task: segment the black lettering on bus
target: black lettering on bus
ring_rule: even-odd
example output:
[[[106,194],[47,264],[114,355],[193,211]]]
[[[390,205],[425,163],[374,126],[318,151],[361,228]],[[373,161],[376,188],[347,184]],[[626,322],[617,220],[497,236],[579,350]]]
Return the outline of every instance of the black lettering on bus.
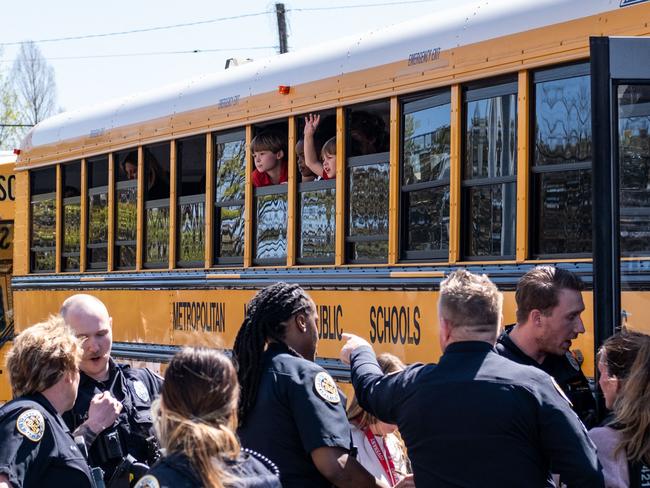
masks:
[[[10,175],[8,179],[8,189],[9,199],[13,201],[15,201],[15,193],[14,189],[15,185],[15,175]]]
[[[7,192],[5,186],[5,184],[6,180],[4,175],[0,175],[0,201],[4,201],[7,197]]]
[[[377,314],[376,310],[374,306],[371,306],[370,311],[370,327],[371,327],[369,336],[370,338],[371,343],[375,343],[377,338],[377,327],[376,320]]]
[[[397,307],[393,306],[390,313],[390,328],[391,332],[390,335],[390,339],[393,344],[397,344],[399,337],[400,319],[401,315]]]
[[[10,246],[11,245],[9,228],[5,226],[1,226],[3,227],[0,227],[0,249],[7,250]]]
[[[411,340],[409,336],[409,343],[414,343],[419,346],[420,341],[420,336],[421,336],[419,319],[420,317],[420,310],[418,306],[415,306],[413,316],[414,329],[414,333]]]

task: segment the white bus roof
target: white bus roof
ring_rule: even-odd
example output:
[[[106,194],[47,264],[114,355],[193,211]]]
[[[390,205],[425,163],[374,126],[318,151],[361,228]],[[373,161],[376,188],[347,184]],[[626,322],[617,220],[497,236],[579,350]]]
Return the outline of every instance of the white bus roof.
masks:
[[[461,46],[617,9],[631,0],[484,0],[471,4],[459,6],[453,4],[446,10],[437,11],[415,20],[364,34],[301,50],[256,61],[226,70],[86,108],[62,113],[42,122],[32,129],[22,144],[23,151],[85,137],[106,133],[116,128],[137,124],[211,106],[217,106],[219,101],[244,98],[274,91],[281,85],[297,86],[308,82],[355,72],[407,59],[410,54],[424,52],[428,49],[439,49],[443,51]]]

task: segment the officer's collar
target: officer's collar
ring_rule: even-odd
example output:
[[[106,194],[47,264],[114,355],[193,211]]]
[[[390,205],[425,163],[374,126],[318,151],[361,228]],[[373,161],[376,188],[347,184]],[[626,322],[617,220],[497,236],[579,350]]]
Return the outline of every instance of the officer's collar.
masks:
[[[114,361],[112,357],[109,357],[108,365],[109,369],[109,374],[108,379],[104,381],[100,381],[96,380],[88,375],[82,371],[80,371],[80,385],[85,385],[88,383],[109,385],[112,381],[115,375],[120,368],[120,366]]]
[[[461,341],[459,342],[454,342],[448,345],[445,349],[444,354],[452,353],[479,352],[488,352],[490,351],[495,352],[494,347],[490,343],[483,341]]]

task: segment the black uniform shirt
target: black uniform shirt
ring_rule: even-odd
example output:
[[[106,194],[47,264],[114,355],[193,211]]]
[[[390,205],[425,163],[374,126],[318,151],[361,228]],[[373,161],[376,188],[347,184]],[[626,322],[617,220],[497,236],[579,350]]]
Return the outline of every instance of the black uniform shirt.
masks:
[[[351,360],[353,385],[361,406],[384,422],[397,424],[407,447],[417,486],[430,487],[448,486],[461,487],[531,487],[554,486],[549,478],[549,472],[560,473],[569,487],[599,488],[603,486],[595,449],[582,424],[554,385],[552,378],[535,368],[520,365],[498,355],[488,342],[467,342],[450,343],[437,365],[413,365],[401,372],[384,377],[371,348],[361,347],[353,352]]]
[[[185,455],[176,453],[165,457],[158,461],[146,475],[138,481],[134,488],[192,488],[203,487],[200,476],[196,472]],[[226,469],[238,482],[225,484],[229,487],[244,488],[282,488],[279,477],[270,470],[278,471],[270,462],[256,453],[242,452],[238,460],[226,462]]]
[[[263,370],[255,404],[239,433],[243,446],[258,452],[267,457],[279,467],[283,488],[299,487],[304,488],[330,487],[330,483],[319,473],[311,458],[311,452],[320,447],[334,447],[351,450],[351,433],[345,410],[346,400],[326,371],[315,363],[290,354],[286,346],[282,344],[270,344],[263,357]]]
[[[541,364],[524,353],[513,341],[509,335],[514,326],[508,326],[498,339],[496,349],[499,354],[515,362],[536,367],[552,376],[570,400],[573,408],[587,428],[595,427],[596,423],[596,403],[587,379],[582,372],[577,361],[569,351],[563,356],[549,354]]]
[[[23,488],[52,486],[68,488],[86,488],[94,486],[87,462],[75,444],[70,432],[58,413],[45,397],[39,394],[16,398],[0,408],[0,473],[6,475],[14,488]]]
[[[117,429],[109,428],[100,433],[89,449],[89,453],[91,465],[101,467],[105,472],[105,479],[108,480],[121,459],[108,459],[102,445],[107,434],[115,430],[119,433],[120,445],[124,455],[131,454],[138,462],[152,464],[154,460],[150,455],[146,440],[152,435],[152,419],[150,409],[152,401],[158,396],[162,383],[162,379],[146,368],[132,368],[127,364],[117,364],[110,358],[108,380],[104,382],[96,381],[82,372],[77,398],[73,409],[64,413],[63,418],[72,432],[86,420],[91,400],[97,394],[108,390],[124,406],[116,422]]]

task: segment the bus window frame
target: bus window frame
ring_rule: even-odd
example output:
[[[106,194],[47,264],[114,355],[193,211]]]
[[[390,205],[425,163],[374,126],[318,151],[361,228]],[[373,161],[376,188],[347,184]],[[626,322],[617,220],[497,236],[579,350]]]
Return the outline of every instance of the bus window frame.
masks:
[[[485,186],[491,186],[507,184],[514,184],[515,198],[516,203],[517,181],[517,159],[513,164],[513,175],[491,178],[466,178],[465,170],[467,151],[467,103],[498,97],[512,95],[519,96],[519,88],[516,73],[492,78],[483,79],[461,86],[461,129],[460,133],[461,147],[459,163],[460,167],[460,204],[461,208],[460,239],[461,261],[473,262],[490,261],[516,261],[516,243],[517,223],[516,214],[512,235],[514,239],[512,254],[504,255],[475,255],[469,254],[468,228],[471,224],[470,189]],[[517,126],[513,134],[517,137]],[[517,115],[514,122],[517,123]],[[515,110],[519,109],[515,105]]]
[[[136,237],[134,241],[126,240],[117,240],[118,227],[117,223],[118,217],[118,203],[117,195],[120,190],[133,189],[136,191],[136,219],[137,217],[137,197],[138,179],[125,181],[117,181],[117,170],[115,173],[115,198],[114,196],[115,216],[114,247],[114,265],[116,270],[136,270],[136,263],[132,266],[119,266],[119,248],[123,246],[133,246],[136,250],[138,241],[137,236],[137,222],[136,225]]]
[[[33,231],[33,219],[32,204],[49,200],[53,201],[56,208],[56,199],[57,195],[56,191],[42,194],[32,195],[30,190],[30,220],[29,225],[30,231],[29,235],[30,243],[30,274],[41,274],[54,273],[56,269],[56,259],[54,259],[54,267],[50,269],[44,269],[34,270],[34,252],[52,251],[56,255],[56,238],[55,241],[54,246],[48,247],[37,247],[32,245]]]
[[[567,253],[542,253],[536,252],[539,248],[537,227],[538,221],[537,216],[539,208],[538,195],[536,189],[536,175],[547,173],[572,171],[591,170],[593,186],[593,161],[563,164],[535,165],[535,142],[536,136],[535,132],[537,116],[536,109],[536,98],[535,87],[537,83],[542,83],[586,76],[592,76],[589,60],[582,60],[577,62],[550,66],[531,71],[530,81],[529,118],[530,127],[528,144],[529,164],[528,172],[529,180],[529,189],[527,210],[529,223],[527,231],[530,244],[530,258],[534,260],[559,259],[591,259],[593,255],[593,249],[589,252]],[[594,131],[592,126],[592,146]],[[593,199],[591,203],[593,209]]]
[[[149,189],[147,184],[147,179],[143,179],[143,225],[141,230],[142,254],[142,268],[148,270],[154,270],[169,269],[169,256],[172,252],[170,248],[167,249],[167,257],[162,261],[147,261],[146,257],[147,251],[147,210],[154,208],[166,208],[170,222],[172,217],[171,206],[171,181],[168,181],[168,197],[160,199],[149,199]],[[153,148],[160,147],[166,148],[169,161],[169,169],[171,172],[171,167],[172,139],[142,145],[143,171],[143,175],[148,175],[151,168],[147,159],[147,150],[151,153]],[[167,229],[167,241],[169,247],[170,233],[170,227],[168,224]],[[157,166],[162,170],[162,166],[160,162],[156,161]],[[161,173],[157,177],[162,178]]]
[[[449,194],[451,194],[451,170],[447,178],[410,184],[403,184],[404,166],[405,127],[404,120],[406,115],[416,112],[445,105],[450,105],[449,123],[451,128],[452,121],[451,106],[451,87],[446,87],[439,90],[411,95],[399,99],[400,111],[399,158],[398,173],[397,177],[399,181],[399,208],[397,213],[399,232],[399,256],[401,262],[435,261],[444,262],[449,259],[449,244],[450,236],[448,234],[447,251],[411,251],[406,249],[408,229],[404,224],[407,220],[406,215],[409,209],[407,202],[410,193],[415,191],[448,187]],[[452,163],[450,154],[450,171]],[[451,154],[451,140],[450,142],[450,152]]]
[[[217,150],[218,144],[224,144],[235,142],[242,141],[245,147],[247,143],[246,138],[246,128],[242,127],[230,130],[212,132],[212,159],[209,163],[213,169],[213,183],[214,187],[213,198],[209,210],[206,206],[206,219],[208,211],[212,212],[212,216],[213,254],[212,267],[217,267],[225,265],[244,265],[245,245],[246,236],[244,231],[242,234],[242,253],[240,257],[227,256],[221,256],[221,226],[220,209],[223,207],[229,207],[240,206],[242,209],[242,219],[245,220],[246,166],[246,155],[244,152],[243,164],[244,186],[243,199],[238,199],[217,201],[217,185],[218,173],[216,165],[217,161]]]
[[[81,160],[74,160],[60,164],[62,181],[62,192],[65,192],[65,179],[66,167],[79,164],[79,195],[70,197],[61,196],[61,212],[60,216],[62,233],[65,233],[65,209],[67,205],[79,205],[81,214],[82,198],[82,187]],[[81,228],[83,225],[80,214],[79,227],[78,231],[79,235],[79,248],[78,252],[65,252],[65,235],[60,236],[61,254],[61,270],[64,272],[80,272],[81,266]],[[77,268],[67,267],[63,265],[65,258],[78,258],[79,265]]]

